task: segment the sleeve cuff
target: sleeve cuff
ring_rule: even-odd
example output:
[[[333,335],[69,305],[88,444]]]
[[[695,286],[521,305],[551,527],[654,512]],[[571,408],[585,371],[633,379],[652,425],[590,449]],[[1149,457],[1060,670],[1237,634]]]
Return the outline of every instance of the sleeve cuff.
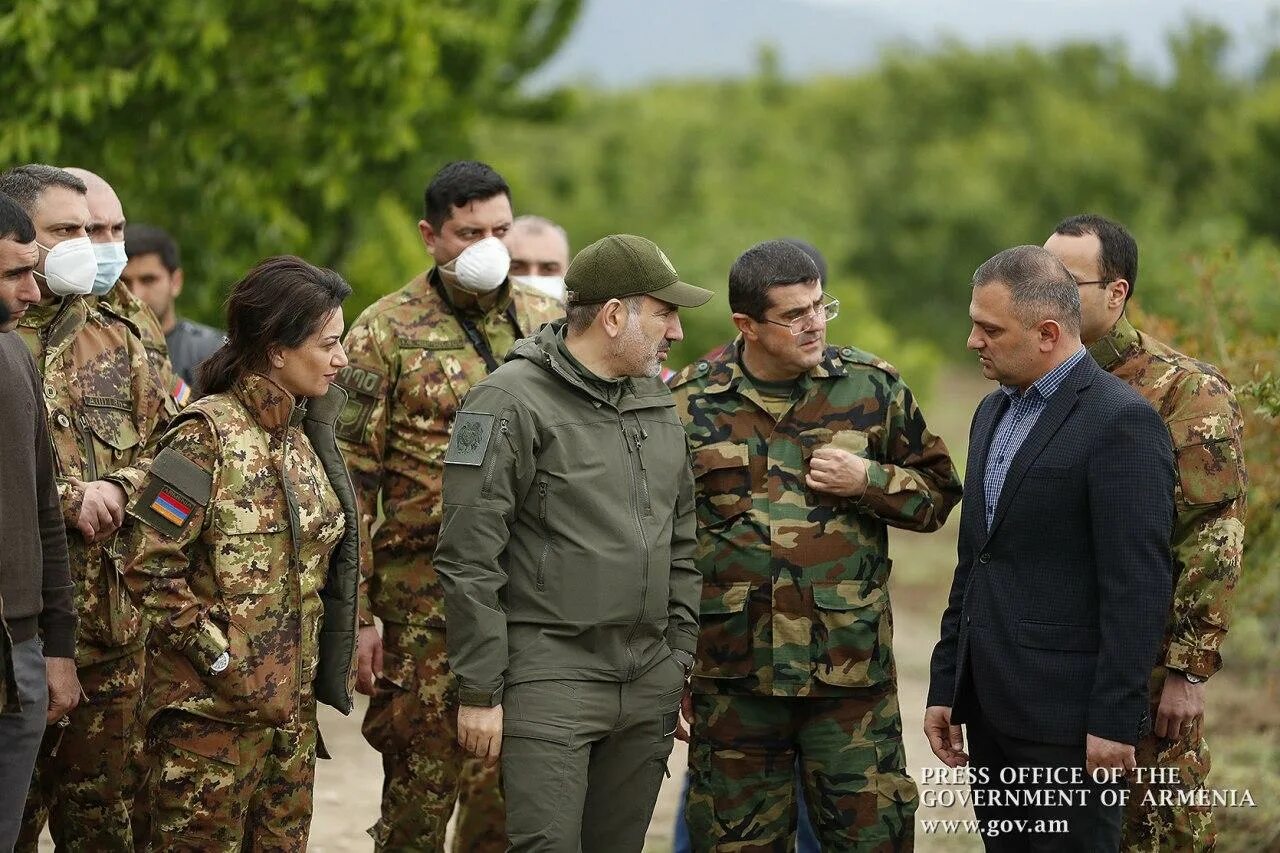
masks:
[[[200,675],[209,674],[213,665],[224,653],[229,651],[229,642],[223,631],[206,617],[201,625],[194,628],[184,644],[185,653]]]
[[[458,700],[460,705],[478,707],[495,707],[501,704],[503,692],[503,685],[499,684],[495,689],[485,690],[466,686],[458,682]]]
[[[1203,648],[1174,641],[1170,645],[1164,661],[1165,666],[1169,669],[1190,673],[1207,679],[1214,675],[1222,666],[1221,655],[1216,650]]]
[[[698,636],[697,630],[690,632],[681,628],[672,628],[667,631],[665,639],[669,649],[684,651],[692,656],[696,656]]]
[[[60,624],[46,627],[42,634],[44,657],[50,657],[76,659],[76,640],[75,621],[71,620],[69,625]]]

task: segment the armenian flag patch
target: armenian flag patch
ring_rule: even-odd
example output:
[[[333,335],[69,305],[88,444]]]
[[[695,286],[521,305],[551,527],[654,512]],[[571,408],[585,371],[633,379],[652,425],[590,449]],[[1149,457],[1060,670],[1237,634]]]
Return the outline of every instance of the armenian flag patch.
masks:
[[[171,392],[171,396],[179,406],[185,406],[190,399],[192,391],[189,385],[180,377],[178,377]]]
[[[174,524],[180,527],[185,524],[192,511],[190,506],[182,500],[178,498],[174,492],[166,488],[162,488],[151,503],[150,508],[159,515]]]

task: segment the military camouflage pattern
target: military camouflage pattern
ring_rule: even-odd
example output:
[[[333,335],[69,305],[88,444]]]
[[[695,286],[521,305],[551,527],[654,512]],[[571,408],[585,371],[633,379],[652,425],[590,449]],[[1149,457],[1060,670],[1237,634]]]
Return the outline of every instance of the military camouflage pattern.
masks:
[[[739,363],[735,342],[686,367],[670,381],[689,438],[697,487],[698,544],[697,565],[702,574],[701,629],[693,684],[697,693],[773,696],[845,696],[857,689],[893,685],[895,677],[888,583],[887,525],[924,532],[938,529],[961,496],[961,483],[942,439],[930,433],[911,392],[890,365],[858,349],[828,347],[823,362],[801,378],[800,394],[789,412],[775,422]],[[811,492],[803,482],[812,452],[828,444],[868,458],[868,491],[858,500]]]
[[[344,340],[349,362],[337,381],[351,395],[337,428],[361,503],[361,529],[364,546],[361,562],[366,577],[372,613],[389,622],[439,626],[444,624],[443,596],[432,562],[441,516],[442,458],[449,441],[450,428],[461,399],[488,371],[459,322],[423,273],[401,289],[375,302],[355,321]],[[459,310],[474,311],[475,322],[499,362],[519,336],[506,315],[507,304],[513,305],[521,334],[530,334],[542,324],[564,314],[558,301],[514,284],[499,291],[489,311],[463,306],[461,293],[454,298]],[[380,496],[385,520],[375,529]]]
[[[378,851],[444,850],[445,829],[457,799],[460,803],[454,850],[481,853],[499,853],[506,850],[505,810],[498,782],[498,766],[488,767],[464,751],[456,740],[456,687],[448,668],[444,630],[438,627],[385,623],[383,679],[379,679],[361,730],[370,744],[383,755],[384,779],[380,820],[369,830]]]
[[[1176,577],[1171,612],[1161,653],[1162,663],[1152,675],[1152,720],[1158,708],[1166,667],[1208,678],[1222,666],[1220,648],[1229,626],[1231,600],[1243,556],[1246,476],[1242,447],[1243,419],[1231,386],[1214,366],[1195,360],[1136,330],[1123,316],[1109,334],[1088,348],[1098,364],[1126,382],[1154,406],[1170,430],[1178,472],[1174,498],[1177,512],[1172,548]],[[1154,814],[1132,805],[1126,817],[1124,849],[1209,849],[1214,833],[1209,809],[1176,815],[1170,808]],[[1182,777],[1189,789],[1202,786],[1211,759],[1199,724],[1174,742],[1149,734],[1138,746],[1139,756],[1158,757],[1161,765],[1187,768]]]
[[[28,794],[22,829],[14,850],[33,853],[39,849],[39,836],[47,820],[57,850],[84,851],[132,851],[134,847],[131,823],[133,800],[141,781],[142,742],[139,717],[145,663],[143,649],[138,647],[131,654],[77,668],[83,694],[80,704],[69,714],[70,725],[47,727]]]
[[[306,698],[298,720],[286,727],[239,725],[208,719],[177,711],[165,711],[154,720],[148,735],[148,750],[156,758],[149,785],[152,820],[151,851],[190,851],[194,853],[240,853],[250,851],[306,851],[312,812],[313,785],[318,736],[314,700]]]
[[[211,395],[192,404],[165,438],[150,477],[128,512],[136,520],[129,541],[129,582],[155,623],[150,636],[144,722],[165,708],[236,724],[284,728],[299,725],[319,664],[320,591],[328,577],[329,559],[345,528],[344,510],[301,424],[304,411],[287,392],[263,376],[247,373],[229,393]],[[182,524],[156,515],[153,504],[165,497],[191,510]],[[230,652],[230,666],[215,676],[209,669],[224,651]]]
[[[148,306],[122,283],[118,281],[110,292],[101,297],[102,304],[110,310],[132,322],[147,351],[148,357],[164,388],[172,394],[177,385],[177,377],[171,366],[166,338],[155,315]]]
[[[722,853],[769,853],[789,849],[797,824],[794,771],[800,755],[807,806],[823,851],[909,851],[913,847],[917,789],[906,769],[896,691],[861,691],[857,697],[793,699],[751,696],[695,695],[693,742],[689,753],[690,787],[686,811],[692,850]]]

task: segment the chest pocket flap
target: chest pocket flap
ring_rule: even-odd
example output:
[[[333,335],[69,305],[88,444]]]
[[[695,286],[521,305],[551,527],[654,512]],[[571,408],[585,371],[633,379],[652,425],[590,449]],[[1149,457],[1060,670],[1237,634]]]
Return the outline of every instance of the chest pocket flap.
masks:
[[[141,437],[134,421],[132,401],[125,399],[86,396],[84,400],[83,415],[88,426],[99,442],[115,450],[122,451],[136,447],[141,442]]]
[[[692,469],[696,481],[697,511],[700,521],[706,526],[733,518],[751,510],[753,495],[748,445],[734,442],[718,442],[694,449],[692,456]]]
[[[238,500],[219,500],[213,507],[213,524],[217,532],[214,538],[215,570],[218,585],[225,595],[260,595],[281,591],[289,571],[290,551],[288,509],[282,497],[278,500],[260,501]]]

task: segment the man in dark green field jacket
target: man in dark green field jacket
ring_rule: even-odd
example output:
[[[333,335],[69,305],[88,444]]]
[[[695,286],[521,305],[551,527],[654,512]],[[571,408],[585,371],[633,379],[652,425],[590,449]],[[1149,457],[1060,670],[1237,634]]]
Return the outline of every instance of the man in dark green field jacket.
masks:
[[[471,390],[457,416],[445,460],[443,524],[434,560],[445,590],[449,658],[459,691],[458,737],[467,749],[493,762],[501,755],[511,851],[640,850],[663,776],[697,639],[700,577],[694,566],[695,534],[692,481],[684,435],[672,397],[657,377],[670,344],[683,338],[677,308],[703,305],[712,293],[684,283],[658,246],[640,237],[614,234],[582,250],[566,272],[567,316],[518,343],[501,367]]]

